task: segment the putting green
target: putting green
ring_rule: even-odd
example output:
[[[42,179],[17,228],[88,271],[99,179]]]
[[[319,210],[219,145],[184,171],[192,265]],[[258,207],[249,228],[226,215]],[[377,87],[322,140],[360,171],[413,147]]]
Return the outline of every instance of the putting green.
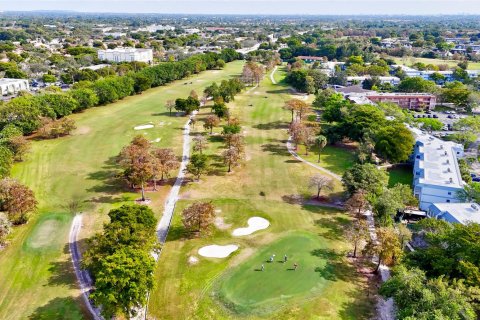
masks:
[[[27,239],[24,245],[24,249],[45,250],[45,249],[54,250],[61,248],[64,243],[67,234],[65,226],[69,224],[70,219],[68,215],[64,214],[57,214],[53,213],[51,214],[47,214],[37,221],[32,232]],[[58,234],[60,230],[61,234]]]
[[[322,292],[329,280],[322,276],[322,272],[327,266],[327,259],[319,253],[325,251],[318,235],[300,232],[291,234],[265,247],[252,257],[221,279],[218,286],[218,297],[227,308],[236,313],[250,313],[263,314],[275,311],[292,299],[298,299],[309,298]],[[276,254],[274,262],[269,262],[269,257]],[[286,253],[288,259],[287,263],[283,263],[283,258]],[[294,262],[299,265],[296,271],[293,267]],[[261,271],[262,263],[266,269]]]

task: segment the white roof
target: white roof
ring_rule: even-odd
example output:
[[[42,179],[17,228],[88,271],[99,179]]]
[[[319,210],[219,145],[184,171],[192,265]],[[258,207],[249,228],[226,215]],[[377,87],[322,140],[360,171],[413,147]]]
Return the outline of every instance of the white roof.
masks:
[[[431,135],[427,134],[416,128],[409,127],[415,137],[419,149],[416,154],[423,154],[423,160],[415,159],[418,164],[419,169],[423,169],[423,177],[419,178],[419,183],[454,188],[463,188],[464,183],[461,177],[456,154],[458,150],[463,150],[462,146],[456,143],[441,140]]]
[[[436,207],[439,211],[444,212],[448,212],[452,216],[458,221],[463,224],[470,222],[480,223],[480,205],[473,203],[433,203],[432,206]]]
[[[99,52],[110,52],[125,53],[129,53],[147,51],[152,51],[152,49],[140,48],[127,48],[120,47],[113,49],[99,50]]]
[[[4,85],[5,84],[11,84],[21,82],[28,82],[28,80],[24,79],[5,78],[1,78],[0,80],[0,84]]]

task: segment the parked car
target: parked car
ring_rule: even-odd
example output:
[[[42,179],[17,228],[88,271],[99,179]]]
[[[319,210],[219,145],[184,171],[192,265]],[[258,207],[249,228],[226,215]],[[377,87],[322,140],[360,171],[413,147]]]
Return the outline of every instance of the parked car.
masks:
[[[433,118],[438,118],[438,116],[439,115],[435,114],[434,113]]]
[[[447,118],[452,119],[453,119],[453,116],[452,115],[448,115]]]
[[[476,177],[472,178],[472,181],[476,182],[480,182],[480,177]]]

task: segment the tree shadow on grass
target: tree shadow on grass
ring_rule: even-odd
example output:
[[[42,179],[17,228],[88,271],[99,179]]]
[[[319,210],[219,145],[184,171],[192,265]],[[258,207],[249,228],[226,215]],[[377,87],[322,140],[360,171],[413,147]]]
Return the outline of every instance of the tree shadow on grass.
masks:
[[[301,163],[302,161],[294,159],[289,159],[291,160],[286,160],[285,163]]]
[[[266,93],[271,94],[289,94],[293,93],[292,89],[288,88],[284,88],[284,89],[271,90],[267,90]]]
[[[291,194],[289,195],[284,195],[281,197],[283,201],[289,204],[301,204],[304,200],[303,196],[298,194]]]
[[[266,152],[270,152],[271,154],[285,156],[289,156],[290,154],[284,144],[276,144],[270,143],[268,144],[264,144],[260,147],[262,147],[262,151]]]
[[[225,165],[223,161],[223,157],[219,155],[209,155],[210,161],[210,169],[208,173],[210,175],[220,176],[224,176],[227,174],[227,170]]]
[[[62,319],[75,320],[88,319],[90,315],[85,313],[87,312],[85,310],[82,314],[82,311],[79,306],[82,305],[82,300],[80,296],[76,297],[58,297],[53,299],[49,301],[44,305],[36,309],[33,313],[29,315],[28,320],[39,320]]]
[[[187,238],[188,236],[188,234],[183,226],[178,226],[172,225],[169,230],[166,242],[175,241]]]
[[[340,253],[330,249],[316,249],[311,251],[312,255],[320,258],[326,262],[324,266],[320,267],[316,267],[314,270],[323,278],[327,280],[334,281],[340,280],[345,281],[354,281],[357,277],[356,272],[353,267],[344,258],[344,253]]]
[[[347,227],[350,222],[349,219],[342,217],[326,217],[315,220],[315,225],[316,225],[326,230],[319,232],[319,235],[328,239],[335,240],[343,240],[343,236],[345,228]]]
[[[118,166],[117,161],[117,157],[111,157],[103,163],[104,165],[101,170],[94,172],[89,173],[87,177],[88,180],[95,180],[101,183],[86,190],[92,192],[100,192],[108,194],[115,194],[122,191],[124,186],[120,178],[121,176],[121,172]],[[110,201],[114,201],[111,199],[104,199]]]
[[[255,128],[261,130],[267,130],[282,129],[286,129],[288,128],[288,124],[283,121],[278,121],[280,120],[268,123],[264,123],[252,126]]]
[[[69,255],[68,259],[64,260],[58,260],[53,262],[49,264],[48,270],[51,274],[48,280],[48,283],[43,286],[66,286],[71,289],[78,288],[76,280],[74,276],[74,270],[70,255],[69,246],[70,245],[66,244],[63,249],[63,253]]]

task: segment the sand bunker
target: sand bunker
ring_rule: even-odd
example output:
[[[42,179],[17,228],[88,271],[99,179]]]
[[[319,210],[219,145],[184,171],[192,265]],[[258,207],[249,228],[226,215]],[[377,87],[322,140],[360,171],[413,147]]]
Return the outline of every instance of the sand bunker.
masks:
[[[217,258],[225,258],[229,256],[230,254],[238,249],[238,245],[227,245],[223,246],[215,245],[210,245],[201,248],[198,250],[198,254],[204,257]]]
[[[157,143],[161,141],[161,138],[156,138],[155,140],[149,141],[153,143]]]
[[[146,124],[148,125],[142,125],[134,127],[134,130],[140,130],[149,129],[154,127],[154,125],[150,124]]]
[[[259,230],[265,229],[269,227],[269,221],[263,218],[259,217],[253,217],[248,220],[248,227],[244,228],[239,228],[235,229],[232,233],[233,236],[242,236],[251,234]]]

